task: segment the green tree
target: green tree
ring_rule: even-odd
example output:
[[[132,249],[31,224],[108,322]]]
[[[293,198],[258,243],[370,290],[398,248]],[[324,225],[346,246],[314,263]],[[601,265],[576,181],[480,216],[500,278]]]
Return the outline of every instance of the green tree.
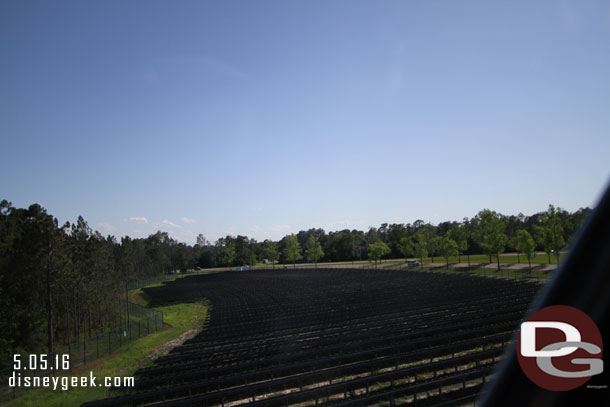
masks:
[[[229,243],[224,246],[222,253],[221,260],[221,261],[224,265],[231,266],[235,258],[235,248],[233,244]]]
[[[468,232],[465,225],[457,225],[450,228],[446,235],[450,239],[454,241],[457,245],[458,253],[458,263],[461,263],[461,255],[465,253],[468,249]]]
[[[273,268],[275,268],[275,264],[279,259],[279,252],[277,249],[277,245],[273,242],[269,240],[265,240],[263,244],[263,255],[267,260],[272,262]]]
[[[246,236],[239,235],[232,240],[235,248],[235,260],[238,265],[247,265],[245,264],[253,265],[256,261],[256,256],[253,248],[257,242],[253,239],[250,239]]]
[[[417,244],[415,244],[419,246],[419,253],[422,253],[424,248],[426,254],[421,258],[423,263],[423,258],[429,255],[433,256],[435,251],[435,247],[433,227],[429,223],[421,227],[416,233]],[[434,261],[432,257],[432,262]]]
[[[457,256],[459,252],[457,243],[453,240],[446,236],[439,238],[438,243],[438,251],[440,255],[445,258],[446,262],[446,267],[448,270],[449,262],[449,258],[453,256]]]
[[[549,205],[548,210],[542,214],[541,221],[542,219],[542,227],[535,228],[535,234],[539,242],[543,247],[548,256],[549,264],[551,263],[551,253],[555,253],[558,264],[559,262],[560,251],[564,248],[565,244],[564,233],[560,217],[557,209],[553,205]]]
[[[423,259],[428,256],[427,246],[426,243],[418,238],[415,242],[414,245],[414,255],[419,258],[420,258],[420,266],[423,267]]]
[[[202,247],[209,246],[210,244],[210,242],[202,235],[204,234],[199,234],[196,239],[196,246]]]
[[[353,259],[353,249],[355,241],[355,235],[350,231],[346,229],[338,232],[329,233],[327,238],[326,245],[323,249],[324,253],[336,261],[348,260]]]
[[[440,250],[442,243],[443,237],[437,236],[433,236],[429,243],[428,250],[431,257],[432,264],[433,262],[434,264],[434,256],[437,255],[441,255]]]
[[[517,248],[518,242],[518,232],[517,230],[513,236],[508,238],[507,245],[515,249],[518,258],[517,260],[517,264],[520,264],[520,254],[521,254]]]
[[[484,252],[490,257],[490,263],[491,261],[491,256],[495,255],[497,258],[497,265],[498,271],[500,271],[499,254],[503,252],[507,241],[507,237],[505,233],[506,223],[502,218],[502,216],[494,211],[484,209],[477,214],[473,220],[475,225],[475,236]]]
[[[372,243],[368,245],[368,249],[369,257],[375,261],[375,267],[381,258],[381,257],[385,255],[390,253],[391,251],[387,244],[381,241],[377,241],[379,242]]]
[[[405,262],[407,262],[409,256],[413,254],[414,252],[414,247],[415,245],[412,237],[403,237],[399,240],[398,245],[398,249],[401,254],[405,257]]]
[[[317,269],[317,261],[324,256],[324,253],[321,246],[320,242],[313,236],[310,236],[305,245],[305,257],[308,262],[314,262]]]
[[[535,242],[530,233],[525,230],[518,230],[516,236],[515,242],[517,251],[524,254],[527,258],[529,267],[529,271],[531,274],[531,259],[535,254]]]
[[[295,235],[291,234],[284,237],[284,248],[283,253],[285,258],[289,261],[293,261],[293,268],[297,267],[296,266],[296,261],[302,258],[301,251],[301,247]]]

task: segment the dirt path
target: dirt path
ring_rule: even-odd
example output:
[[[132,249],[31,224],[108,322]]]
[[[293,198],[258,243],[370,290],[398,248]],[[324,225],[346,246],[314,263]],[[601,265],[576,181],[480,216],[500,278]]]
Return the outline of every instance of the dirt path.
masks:
[[[148,359],[153,360],[157,359],[158,357],[166,355],[174,348],[181,345],[188,340],[192,338],[201,331],[201,327],[197,327],[191,329],[168,341],[152,352],[147,356]]]

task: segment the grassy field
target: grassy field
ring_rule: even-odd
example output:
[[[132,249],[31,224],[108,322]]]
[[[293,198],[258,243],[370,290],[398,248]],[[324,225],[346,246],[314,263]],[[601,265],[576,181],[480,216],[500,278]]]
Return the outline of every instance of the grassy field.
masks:
[[[527,259],[524,255],[518,256],[514,253],[500,254],[500,264],[522,264],[527,265],[528,263]],[[551,257],[551,262],[549,263],[547,254],[538,252],[531,260],[532,265],[551,264],[557,264],[557,257],[553,254]],[[473,264],[489,263],[489,256],[485,255],[470,255],[470,262]],[[445,263],[445,258],[436,256],[433,261],[436,263]],[[458,256],[449,257],[449,263],[458,263]],[[460,257],[461,263],[468,263],[468,257],[464,255]],[[424,263],[432,263],[432,259],[429,257],[424,258]],[[497,261],[495,256],[492,256],[492,264]],[[404,262],[404,258],[400,260]]]
[[[437,267],[431,268],[424,265],[423,269],[424,271],[449,273],[458,274],[463,274],[467,273],[490,277],[498,277],[514,279],[531,279],[544,281],[552,275],[552,272],[533,269],[531,273],[526,269],[522,270],[502,269],[499,273],[496,268],[483,267],[479,268],[464,269],[452,267],[451,266],[447,269],[444,267]],[[414,268],[414,270],[421,270],[418,268]]]
[[[528,265],[527,259],[524,255],[519,256],[515,253],[506,253],[500,255],[500,264],[519,264]],[[543,252],[538,252],[531,260],[532,266],[537,265],[557,264],[557,257],[551,254],[551,261],[549,264],[547,254]],[[332,262],[318,263],[318,267],[328,267],[350,265],[362,265],[373,264],[366,260],[361,261],[354,261]],[[470,260],[471,264],[485,264],[490,263],[488,255],[470,255]],[[423,264],[436,263],[445,263],[446,261],[444,257],[435,256],[434,258],[426,257],[423,260]],[[404,258],[396,259],[382,259],[381,264],[401,264],[405,262]],[[313,267],[314,263],[297,263],[296,267]],[[458,263],[458,256],[449,257],[449,263],[452,264]],[[255,267],[272,268],[272,264],[267,264],[257,263]],[[464,255],[460,257],[461,263],[467,264],[468,260],[467,256]],[[232,269],[236,267],[229,268],[221,268],[213,269],[218,271]],[[283,268],[284,264],[276,264],[275,267]],[[496,257],[492,255],[492,263],[496,263]],[[292,267],[292,264],[285,264],[288,267]]]
[[[114,376],[132,376],[137,369],[151,365],[153,360],[148,356],[167,342],[189,330],[201,326],[206,316],[207,308],[200,304],[190,303],[153,308],[163,312],[166,325],[165,329],[138,339],[120,348],[112,354],[80,367],[71,375],[76,376],[89,376],[90,370],[97,379],[98,388],[71,388],[67,391],[47,389],[39,389],[24,391],[18,391],[15,395],[9,394],[0,399],[0,405],[8,407],[29,407],[46,406],[50,407],[73,406],[79,406],[82,402],[114,396],[108,388],[99,387],[100,378]],[[130,292],[130,299],[138,304],[148,306],[148,299],[141,289]]]

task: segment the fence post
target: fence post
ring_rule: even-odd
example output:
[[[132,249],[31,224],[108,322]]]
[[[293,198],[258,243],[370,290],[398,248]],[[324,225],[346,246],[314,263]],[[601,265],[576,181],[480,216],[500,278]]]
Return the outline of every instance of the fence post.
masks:
[[[96,338],[97,354],[97,358],[101,357],[100,356],[99,351],[99,339],[100,335],[98,334]]]
[[[83,342],[83,364],[86,364],[86,339],[84,339]]]

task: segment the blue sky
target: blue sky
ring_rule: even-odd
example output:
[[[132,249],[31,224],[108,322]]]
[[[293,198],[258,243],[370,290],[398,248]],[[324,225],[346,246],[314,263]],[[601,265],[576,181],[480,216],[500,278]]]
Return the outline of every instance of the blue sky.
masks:
[[[242,234],[261,240],[312,227],[338,230],[426,220],[434,223],[471,217],[484,207],[510,214],[539,212],[552,203],[571,211],[594,204],[610,178],[610,3],[603,1],[479,1],[385,1],[169,2],[165,1],[43,2],[1,1],[0,6],[0,197],[22,207],[38,201],[62,221],[74,221],[79,214],[103,234],[145,236],[159,229],[191,244],[199,232],[211,240],[229,234]]]

